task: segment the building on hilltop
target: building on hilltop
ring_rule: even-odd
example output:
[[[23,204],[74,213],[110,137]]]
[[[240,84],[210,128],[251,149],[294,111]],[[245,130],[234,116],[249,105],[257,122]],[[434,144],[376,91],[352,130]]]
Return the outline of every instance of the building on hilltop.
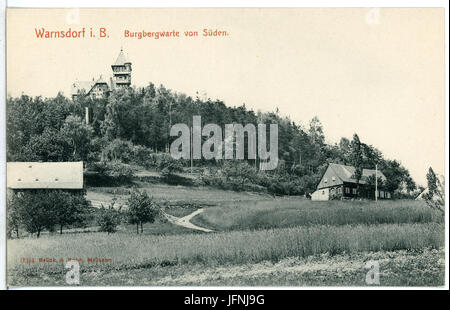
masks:
[[[311,196],[312,200],[350,199],[354,198],[375,199],[375,184],[368,181],[370,177],[375,178],[376,174],[377,179],[386,182],[386,177],[381,171],[372,169],[363,169],[361,178],[359,181],[359,195],[357,189],[358,185],[354,177],[355,167],[338,164],[330,163],[327,168],[320,181],[315,192]],[[388,199],[392,198],[392,194],[381,186],[377,190],[377,199]]]
[[[116,88],[126,88],[130,86],[131,84],[131,72],[132,70],[130,61],[126,59],[122,49],[121,50],[115,62],[111,67],[112,67],[113,74],[112,85]]]
[[[75,81],[71,87],[71,95],[73,100],[82,95],[89,96],[93,99],[102,99],[107,98],[109,94],[112,90],[130,87],[131,83],[131,78],[132,64],[125,56],[122,48],[116,60],[111,66],[113,74],[113,76],[106,80],[101,75],[96,81],[93,77],[91,81]]]

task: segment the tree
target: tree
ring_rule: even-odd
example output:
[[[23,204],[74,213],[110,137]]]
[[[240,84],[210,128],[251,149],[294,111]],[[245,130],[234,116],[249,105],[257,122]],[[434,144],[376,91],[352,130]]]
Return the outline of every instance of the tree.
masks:
[[[427,179],[428,191],[423,197],[429,207],[435,209],[439,211],[443,214],[445,213],[445,189],[444,182],[441,182],[431,167],[430,167],[428,172],[426,176]]]
[[[355,133],[353,137],[353,139],[351,143],[351,162],[355,169],[354,173],[352,177],[356,180],[357,188],[356,187],[357,193],[358,196],[359,194],[359,183],[362,177],[363,167],[363,155],[361,147],[361,143],[359,138],[357,134]]]
[[[61,234],[63,226],[82,223],[84,218],[84,214],[88,203],[82,193],[74,193],[61,190],[28,190],[13,194],[8,204],[8,209],[9,229],[19,235],[19,225],[23,225],[26,231],[30,233],[36,233],[38,238],[44,229],[52,231],[55,225],[59,225]]]
[[[15,233],[17,238],[19,238],[20,217],[18,200],[13,198],[15,197],[13,196],[7,195],[7,200],[8,198],[7,205],[8,206],[7,213],[7,234],[9,238],[11,238],[13,234],[14,233]]]
[[[143,232],[143,223],[153,223],[161,211],[159,206],[148,196],[147,192],[143,191],[134,190],[128,200],[128,219],[131,224],[136,224],[136,231],[139,235],[139,225],[141,230],[141,235]]]
[[[416,187],[415,183],[411,177],[408,170],[404,167],[396,160],[385,160],[381,162],[379,167],[380,169],[386,177],[386,182],[385,187],[387,191],[394,193],[398,196],[400,194],[399,192],[404,186],[407,191],[413,191]]]
[[[350,162],[351,154],[351,143],[348,138],[342,137],[340,140],[339,145],[340,155],[343,162],[346,163]]]
[[[114,199],[113,202],[106,207],[105,208],[102,204],[101,206],[99,214],[97,218],[97,222],[100,227],[99,231],[108,233],[108,235],[111,233],[115,233],[117,230],[117,226],[120,224],[121,220],[121,216],[120,212],[121,210],[121,206],[117,211],[114,207],[115,203]]]
[[[17,155],[17,159],[21,161],[42,161],[46,162],[65,161],[70,161],[72,154],[70,146],[65,138],[57,130],[50,128],[46,128],[42,133],[31,136],[27,144],[22,149],[22,153]]]
[[[39,238],[42,231],[46,229],[52,231],[55,224],[56,224],[55,217],[55,209],[53,204],[49,197],[49,192],[40,190],[28,190],[23,192],[15,193],[12,199],[12,204],[16,209],[18,218],[20,219],[20,223],[24,226],[25,230],[30,233],[36,233],[37,238]]]
[[[363,167],[368,168],[372,168],[376,166],[374,165],[380,164],[383,160],[381,152],[377,149],[371,145],[368,145],[364,143],[361,143],[361,148],[363,156]]]
[[[72,160],[74,161],[83,160],[87,160],[90,148],[90,144],[91,138],[93,134],[93,128],[89,125],[85,124],[81,118],[77,116],[69,115],[66,119],[60,131],[62,136],[67,142],[70,146],[72,150]]]
[[[82,194],[76,194],[68,192],[62,191],[52,191],[49,195],[49,201],[53,204],[55,217],[55,224],[59,226],[60,234],[62,234],[63,226],[74,225],[80,225],[84,223],[88,202]]]
[[[35,149],[41,155],[45,154],[45,149],[43,144],[41,149],[36,141],[41,135],[45,136],[43,140],[47,141],[58,132],[68,115],[77,115],[81,113],[78,105],[73,103],[60,93],[54,98],[46,98],[38,97],[32,98],[23,94],[20,98],[13,98],[9,97],[6,103],[7,121],[7,151],[8,161],[48,160],[45,158],[31,158],[29,159],[25,156],[31,156],[35,154],[26,149],[34,145]],[[32,138],[34,139],[33,143],[29,143]],[[61,144],[57,143],[55,145],[59,146]],[[52,146],[50,143],[46,146]]]
[[[313,144],[317,144],[320,145],[324,144],[325,138],[323,132],[323,127],[320,121],[317,116],[314,116],[311,120],[309,124],[309,135],[311,140]]]

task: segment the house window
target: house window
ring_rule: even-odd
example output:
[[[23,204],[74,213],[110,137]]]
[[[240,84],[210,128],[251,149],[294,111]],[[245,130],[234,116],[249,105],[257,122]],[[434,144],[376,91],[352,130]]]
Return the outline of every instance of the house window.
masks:
[[[391,197],[391,195],[388,191],[386,194],[386,198],[390,199]]]
[[[381,198],[385,198],[384,191],[380,191],[380,196]]]
[[[327,183],[327,179],[324,179],[324,183]]]
[[[337,191],[338,191],[338,194],[341,194],[342,193],[342,189],[340,186]]]
[[[357,192],[356,193],[356,188],[354,188],[353,187],[352,192],[355,196]]]
[[[335,177],[332,177],[332,181],[335,182],[336,181]]]
[[[345,193],[348,194],[350,193],[350,188],[349,187],[345,187]]]
[[[326,194],[325,193],[324,189],[322,192],[322,195]]]

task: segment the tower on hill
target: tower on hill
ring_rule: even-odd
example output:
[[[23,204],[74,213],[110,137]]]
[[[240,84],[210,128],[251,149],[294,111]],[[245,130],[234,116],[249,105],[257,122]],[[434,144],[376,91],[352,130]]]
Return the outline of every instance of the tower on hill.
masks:
[[[75,81],[72,85],[71,94],[73,100],[82,94],[89,96],[94,99],[102,99],[107,98],[109,94],[112,90],[130,87],[131,83],[131,62],[126,57],[122,48],[114,64],[111,65],[113,73],[113,76],[108,79],[110,80],[103,79],[101,75],[99,79],[93,79],[90,81]]]
[[[114,64],[112,65],[113,77],[114,86],[118,88],[125,88],[130,86],[131,84],[131,73],[132,69],[131,66],[131,62],[126,58],[122,48],[121,48],[120,52]]]

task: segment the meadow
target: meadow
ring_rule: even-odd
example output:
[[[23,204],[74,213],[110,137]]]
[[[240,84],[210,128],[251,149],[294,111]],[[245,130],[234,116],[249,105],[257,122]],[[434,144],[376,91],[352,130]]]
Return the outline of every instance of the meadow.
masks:
[[[58,263],[60,258],[82,258],[81,268],[82,272],[94,272],[106,273],[116,270],[122,270],[186,265],[201,264],[207,267],[225,265],[234,265],[265,262],[263,261],[277,262],[288,257],[305,257],[323,254],[335,255],[346,253],[433,249],[441,249],[444,245],[444,229],[442,224],[398,224],[326,226],[320,225],[308,227],[285,228],[254,231],[237,231],[206,234],[190,234],[159,236],[147,235],[115,234],[109,235],[102,233],[78,234],[66,234],[54,236],[44,236],[40,239],[19,239],[8,241],[8,267],[11,285],[23,284],[23,280],[50,274],[61,276],[65,274],[64,264]],[[55,258],[56,263],[22,263],[21,258]],[[87,258],[104,258],[111,259],[111,263],[88,263]]]
[[[152,185],[142,183],[139,188],[146,190],[157,200],[166,202],[165,211],[175,216],[182,217],[201,207],[205,210],[191,220],[199,226],[214,229],[213,234],[195,231],[161,220],[144,225],[144,234],[135,235],[135,226],[122,223],[114,234],[101,233],[91,226],[84,234],[65,231],[62,235],[45,233],[38,239],[31,237],[8,240],[7,247],[8,284],[12,286],[31,285],[65,285],[65,263],[69,258],[80,260],[81,285],[293,285],[365,285],[365,261],[375,258],[382,263],[383,285],[427,285],[438,286],[444,284],[444,218],[427,207],[423,202],[406,200],[370,202],[364,201],[312,201],[297,197],[279,198],[243,192],[237,193],[200,187],[194,189],[182,186]],[[129,188],[95,188],[88,190],[88,197],[110,202],[113,197],[126,202]],[[88,262],[89,258],[107,259],[107,262]],[[46,258],[55,262],[39,262],[39,258]],[[165,201],[164,197],[171,197],[170,201]]]
[[[341,225],[364,224],[368,225],[379,224],[420,223],[444,223],[444,217],[438,212],[429,208],[424,201],[405,200],[387,201],[312,201],[296,197],[292,198],[280,198],[268,200],[231,203],[227,205],[208,208],[202,213],[193,218],[192,223],[218,231],[223,231],[253,229],[266,229],[284,227],[323,225]]]
[[[161,184],[153,184],[145,182],[135,182],[135,186],[142,190],[144,190],[157,201],[166,202],[171,205],[179,205],[194,204],[204,206],[218,206],[234,202],[243,202],[265,200],[273,200],[270,195],[259,194],[248,192],[237,192],[204,187],[193,187],[180,185],[176,186]],[[87,194],[87,199],[95,201],[103,201],[110,202],[114,196],[117,200],[117,204],[125,204],[131,192],[132,188],[118,187],[93,187],[88,189]]]

